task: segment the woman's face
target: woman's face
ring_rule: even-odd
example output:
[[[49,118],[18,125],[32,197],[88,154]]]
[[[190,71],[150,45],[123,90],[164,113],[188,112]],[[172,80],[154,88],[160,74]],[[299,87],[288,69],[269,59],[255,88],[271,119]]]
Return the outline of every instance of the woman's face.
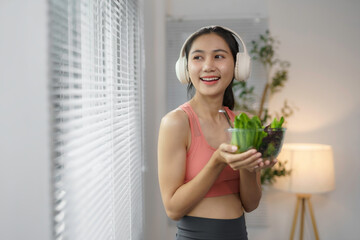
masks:
[[[188,57],[188,69],[191,80],[195,88],[197,93],[204,95],[211,96],[219,95],[223,96],[225,90],[231,82],[234,76],[234,60],[230,48],[224,39],[218,35],[213,33],[206,34],[199,37],[194,41],[190,49]]]

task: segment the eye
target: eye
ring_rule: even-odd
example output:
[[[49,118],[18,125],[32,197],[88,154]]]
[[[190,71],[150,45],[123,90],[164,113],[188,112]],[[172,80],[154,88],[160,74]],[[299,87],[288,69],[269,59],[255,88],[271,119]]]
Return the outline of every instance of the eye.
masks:
[[[193,58],[195,60],[199,60],[203,58],[200,56],[195,55]]]
[[[219,59],[226,58],[222,55],[215,55],[216,60],[217,59]]]

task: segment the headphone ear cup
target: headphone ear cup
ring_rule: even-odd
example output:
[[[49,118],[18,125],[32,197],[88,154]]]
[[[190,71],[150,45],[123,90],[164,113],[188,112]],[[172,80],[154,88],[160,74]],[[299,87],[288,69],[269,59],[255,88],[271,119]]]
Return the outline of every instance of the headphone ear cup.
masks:
[[[179,81],[183,84],[188,84],[189,80],[188,72],[186,68],[187,68],[187,63],[186,58],[182,56],[181,58],[180,56],[176,63],[175,67],[176,75]]]
[[[234,73],[235,77],[235,80],[241,81],[245,81],[249,78],[251,70],[251,61],[250,56],[246,53],[242,52],[238,52],[237,54]]]

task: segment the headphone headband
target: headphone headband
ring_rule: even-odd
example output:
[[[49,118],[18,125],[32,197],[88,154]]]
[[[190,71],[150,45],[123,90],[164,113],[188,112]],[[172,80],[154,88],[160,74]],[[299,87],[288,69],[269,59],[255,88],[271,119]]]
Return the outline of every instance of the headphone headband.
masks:
[[[213,28],[214,28],[218,27],[223,29],[229,32],[239,40],[240,40],[241,43],[243,47],[244,53],[248,54],[247,53],[247,49],[245,44],[241,37],[235,32],[229,28],[217,25],[211,25],[209,26],[203,27],[190,35],[185,41],[182,46],[179,57],[185,57],[185,47],[188,41],[195,35],[199,32],[204,29]],[[240,49],[239,50],[240,52]]]
[[[185,47],[188,42],[194,35],[198,34],[201,30],[206,29],[215,28],[217,27],[225,30],[229,32],[241,42],[243,48],[243,52],[240,52],[240,48],[236,56],[235,69],[234,74],[236,80],[241,81],[246,81],[250,74],[251,64],[250,56],[248,55],[245,43],[242,39],[237,33],[230,29],[226,27],[215,25],[207,26],[200,29],[195,32],[188,37],[185,41],[181,48],[179,58],[176,63],[175,70],[176,70],[176,74],[180,82],[186,85],[190,80],[187,68],[187,60],[185,54]]]

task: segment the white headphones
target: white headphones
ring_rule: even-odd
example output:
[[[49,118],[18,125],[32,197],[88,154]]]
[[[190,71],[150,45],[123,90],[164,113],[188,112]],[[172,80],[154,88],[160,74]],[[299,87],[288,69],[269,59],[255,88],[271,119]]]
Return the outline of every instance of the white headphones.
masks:
[[[250,57],[247,52],[246,46],[240,36],[235,32],[228,28],[220,26],[208,26],[200,29],[188,37],[181,48],[180,55],[176,63],[175,68],[176,73],[177,77],[182,84],[188,84],[190,80],[188,71],[187,66],[187,61],[185,51],[185,47],[190,38],[197,33],[202,30],[208,28],[219,27],[230,32],[234,36],[238,38],[243,46],[244,52],[238,52],[236,58],[234,73],[235,80],[241,81],[245,81],[249,78],[251,70],[251,61]]]

